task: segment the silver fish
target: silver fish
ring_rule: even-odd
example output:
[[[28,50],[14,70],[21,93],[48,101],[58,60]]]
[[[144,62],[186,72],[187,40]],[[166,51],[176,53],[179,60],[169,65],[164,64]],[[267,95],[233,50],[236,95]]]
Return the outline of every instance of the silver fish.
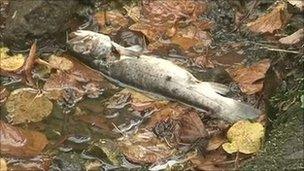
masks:
[[[81,54],[90,55],[94,64],[90,65],[102,71],[105,76],[110,79],[137,89],[161,95],[170,99],[174,99],[199,109],[208,110],[212,111],[213,116],[217,117],[229,122],[234,122],[245,119],[255,119],[259,116],[261,112],[253,107],[242,102],[237,101],[231,98],[224,97],[223,95],[229,92],[229,88],[225,85],[213,82],[203,82],[194,77],[192,74],[185,69],[167,60],[153,56],[142,55],[139,48],[125,48],[112,41],[108,36],[90,31],[80,30],[73,33],[73,38],[68,43],[75,52]],[[112,48],[115,48],[120,54],[120,59],[104,62],[104,58],[109,55]],[[106,69],[102,68],[106,65]]]

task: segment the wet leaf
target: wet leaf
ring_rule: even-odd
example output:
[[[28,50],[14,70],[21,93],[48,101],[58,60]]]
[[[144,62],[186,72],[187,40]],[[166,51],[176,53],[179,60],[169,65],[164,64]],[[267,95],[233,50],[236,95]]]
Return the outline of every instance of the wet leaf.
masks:
[[[100,73],[86,66],[81,62],[66,55],[60,56],[53,56],[49,59],[49,63],[56,66],[58,68],[57,72],[51,74],[44,85],[43,89],[48,92],[61,92],[56,94],[64,97],[68,97],[72,96],[68,92],[72,93],[75,99],[81,99],[85,95],[92,97],[97,97],[105,90],[103,89],[111,87],[111,84],[107,83],[103,78]]]
[[[141,18],[140,7],[138,6],[124,6],[124,10],[125,8],[127,12],[127,14],[134,22],[139,22],[140,18]]]
[[[1,70],[10,71],[16,71],[21,68],[24,64],[25,60],[24,56],[21,54],[16,55],[12,56],[10,56],[6,53],[10,50],[2,46],[2,48],[0,48],[0,68]]]
[[[8,113],[8,117],[12,124],[18,124],[28,122],[38,122],[49,115],[52,111],[53,107],[53,103],[45,96],[44,95],[39,93],[37,90],[29,88],[21,88],[13,91],[11,93],[5,105],[6,109]]]
[[[8,170],[6,161],[4,160],[6,159],[0,158],[0,171],[7,171]]]
[[[6,88],[7,87],[5,87],[1,85],[0,86],[0,107],[5,103],[10,93],[9,92]]]
[[[282,38],[280,39],[279,40],[280,43],[290,45],[296,44],[304,40],[304,30],[303,28],[298,30],[297,31],[290,35]]]
[[[254,21],[247,24],[247,28],[248,27],[250,31],[257,33],[272,33],[275,31],[282,29],[287,23],[290,17],[290,15],[287,10],[287,6],[286,3],[280,3],[269,13],[268,14],[264,14]]]
[[[184,21],[189,20],[196,20],[202,13],[206,11],[206,5],[205,3],[192,0],[178,0],[180,1],[173,0],[161,1],[163,0],[158,0],[152,1],[146,0],[143,3],[142,15],[153,23],[156,23],[162,25],[166,24],[168,25],[173,24],[182,20]]]
[[[150,42],[154,42],[159,40],[165,32],[166,28],[162,26],[156,26],[152,23],[146,22],[147,21],[142,21],[137,23],[136,23],[130,26],[129,29],[131,30],[140,32],[145,35]]]
[[[215,136],[214,136],[209,140],[206,150],[209,151],[215,150],[219,148],[221,145],[227,141],[226,138],[221,135],[217,135]]]
[[[289,3],[295,6],[301,10],[299,11],[303,11],[304,9],[304,1],[302,0],[287,0]]]
[[[249,67],[243,67],[243,66],[235,68],[229,71],[230,74],[236,83],[237,82],[242,92],[246,93],[247,94],[253,94],[258,92],[262,90],[263,86],[263,80],[267,71],[270,66],[270,61],[269,59],[265,59]]]
[[[201,170],[207,171],[218,170],[230,170],[229,168],[224,165],[220,165],[221,163],[225,164],[224,163],[227,159],[227,155],[220,151],[213,151],[209,153],[208,153],[203,156],[198,156],[194,158],[190,159],[190,161],[194,164],[196,169]]]
[[[174,43],[180,45],[184,50],[188,50],[190,48],[194,46],[206,47],[210,45],[213,42],[209,33],[205,31],[203,31],[194,26],[188,26],[188,27],[180,29],[171,39],[172,43]]]
[[[179,120],[179,135],[175,135],[178,137],[175,137],[179,139],[184,143],[192,143],[199,139],[200,138],[204,138],[208,136],[208,132],[207,132],[203,123],[201,120],[201,119],[197,113],[193,111],[189,111],[191,112],[184,113]]]
[[[258,152],[261,146],[262,141],[264,137],[265,131],[264,127],[259,123],[252,123],[248,121],[240,121],[236,123],[228,130],[227,135],[227,137],[230,142],[222,145],[223,148],[226,152],[232,154],[230,153],[240,152],[245,154],[249,154]]]
[[[2,121],[0,121],[0,136],[1,154],[19,157],[33,157],[41,153],[42,151],[48,143],[46,136],[38,132],[34,131],[26,130],[16,127],[10,125],[5,123]]]
[[[115,32],[122,28],[127,26],[129,21],[126,17],[117,10],[113,10],[111,11],[106,11],[106,15],[104,12],[99,12],[95,14],[95,17],[98,24],[100,28],[100,32],[105,34],[109,34],[113,32]]]
[[[52,68],[58,69],[66,71],[67,70],[71,70],[73,68],[73,64],[72,61],[66,58],[54,55],[51,55],[49,59],[49,63]]]
[[[43,156],[39,155],[39,156],[29,159],[19,159],[17,160],[11,159],[11,162],[9,158],[8,162],[10,162],[8,166],[9,170],[16,171],[40,171],[49,170],[50,168],[52,158],[51,160],[51,158],[47,156]]]
[[[145,132],[141,132],[136,134],[131,137],[125,137],[120,140],[119,145],[122,152],[128,160],[134,163],[143,164],[151,164],[165,159],[173,155],[174,154],[174,150],[170,148],[167,144],[159,140],[152,132],[147,131]]]

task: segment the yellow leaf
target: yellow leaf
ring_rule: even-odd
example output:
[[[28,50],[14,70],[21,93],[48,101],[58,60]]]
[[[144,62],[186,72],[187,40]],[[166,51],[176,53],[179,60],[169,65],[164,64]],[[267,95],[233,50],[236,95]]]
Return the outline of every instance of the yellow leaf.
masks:
[[[0,158],[0,171],[7,171],[7,164],[5,160],[6,159]]]
[[[256,153],[260,149],[262,141],[264,137],[265,131],[264,127],[259,123],[252,123],[248,121],[240,121],[236,123],[228,130],[227,135],[227,137],[230,142],[231,143],[226,143],[222,145],[223,149],[228,153],[240,152],[246,154]]]
[[[39,94],[37,90],[29,88],[21,88],[16,90],[12,91],[5,105],[6,108],[8,113],[8,117],[12,122],[12,124],[17,124],[27,122],[37,122],[41,121],[44,117],[48,116],[52,111],[53,105],[51,101],[43,94]]]
[[[23,65],[25,61],[24,56],[20,54],[12,56],[10,56],[7,54],[8,50],[7,48],[3,47],[1,48],[0,49],[0,69],[7,71],[15,71],[21,68]]]

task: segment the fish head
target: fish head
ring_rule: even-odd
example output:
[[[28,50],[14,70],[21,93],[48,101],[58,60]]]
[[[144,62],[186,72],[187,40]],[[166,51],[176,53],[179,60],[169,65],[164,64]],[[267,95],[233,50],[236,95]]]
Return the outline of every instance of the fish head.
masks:
[[[112,42],[109,36],[91,31],[87,30],[78,30],[74,32],[73,32],[69,35],[70,39],[70,40],[66,41],[72,50],[73,51],[79,54],[85,55],[89,55],[91,57],[95,59],[103,59],[105,58],[111,53],[112,49]]]

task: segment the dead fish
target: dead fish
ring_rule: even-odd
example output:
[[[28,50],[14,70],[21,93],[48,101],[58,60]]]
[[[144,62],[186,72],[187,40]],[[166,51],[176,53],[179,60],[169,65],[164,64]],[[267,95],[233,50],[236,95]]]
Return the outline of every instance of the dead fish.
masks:
[[[108,36],[90,31],[78,30],[72,34],[73,38],[67,42],[74,52],[81,54],[89,55],[92,62],[90,66],[101,71],[105,76],[111,80],[119,83],[123,85],[127,85],[140,90],[149,92],[163,96],[172,99],[176,100],[199,109],[212,111],[212,115],[229,122],[235,122],[239,120],[250,119],[255,119],[260,115],[261,111],[249,105],[224,96],[222,96],[229,92],[229,88],[225,85],[213,82],[203,82],[194,77],[189,71],[167,60],[153,56],[144,55],[140,54],[140,48],[126,48],[119,45],[112,41]],[[109,61],[104,60],[110,53],[112,48],[115,48],[120,54],[120,59]]]

